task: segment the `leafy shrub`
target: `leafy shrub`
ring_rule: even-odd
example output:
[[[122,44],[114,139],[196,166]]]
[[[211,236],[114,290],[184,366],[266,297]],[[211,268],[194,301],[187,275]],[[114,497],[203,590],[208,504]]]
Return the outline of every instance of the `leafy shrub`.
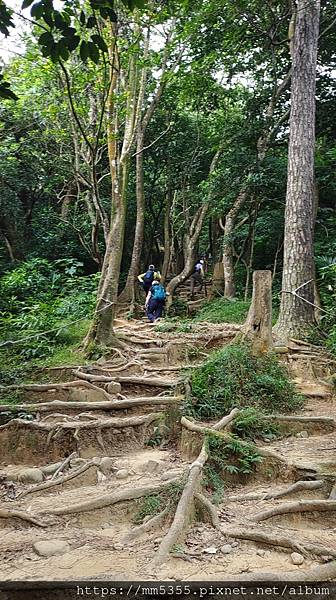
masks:
[[[152,495],[150,496],[146,496],[137,502],[138,507],[136,512],[133,518],[133,523],[137,525],[141,524],[145,518],[145,517],[150,516],[152,517],[159,513],[162,509],[163,499],[158,495]]]
[[[269,354],[259,357],[252,356],[249,345],[232,345],[213,353],[207,361],[200,367],[194,370],[191,376],[192,397],[188,404],[187,409],[193,416],[200,418],[212,418],[224,415],[234,407],[253,407],[265,410],[266,412],[279,411],[292,411],[302,406],[302,399],[295,391],[294,385],[289,381],[286,370],[279,362],[275,356]]]
[[[194,318],[195,322],[206,321],[213,323],[221,323],[225,322],[230,323],[242,323],[245,321],[249,308],[250,303],[240,300],[230,300],[222,298],[218,298],[209,302],[203,306]]]
[[[241,410],[234,420],[232,427],[232,433],[235,434],[241,438],[255,439],[259,438],[270,439],[277,437],[279,433],[279,427],[268,419],[258,410],[252,407],[249,407]]]
[[[82,276],[82,264],[74,259],[64,259],[51,262],[44,260],[32,259],[7,272],[0,280],[0,298],[3,302],[4,309],[0,316],[0,337],[4,342],[9,339],[21,341],[14,347],[14,352],[22,358],[28,360],[45,358],[52,355],[57,347],[61,345],[72,343],[81,324],[77,323],[76,332],[71,327],[71,321],[76,321],[90,316],[94,309],[96,289],[99,275]]]

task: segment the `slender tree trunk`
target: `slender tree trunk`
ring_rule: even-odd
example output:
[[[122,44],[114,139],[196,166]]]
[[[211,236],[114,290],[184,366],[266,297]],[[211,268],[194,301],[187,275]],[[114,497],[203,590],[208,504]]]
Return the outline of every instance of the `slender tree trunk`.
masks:
[[[225,219],[224,231],[223,252],[224,283],[224,298],[233,298],[236,292],[233,255],[232,236],[235,228],[237,216],[245,203],[248,195],[246,190],[242,190],[238,195],[232,207],[228,213]]]
[[[164,257],[162,269],[162,283],[164,283],[168,275],[170,267],[172,252],[172,248],[173,242],[171,238],[171,232],[170,221],[172,202],[172,192],[170,189],[167,194],[167,198],[165,210],[164,221]]]
[[[144,140],[144,135],[142,131],[138,135],[136,151],[136,205],[137,209],[135,230],[131,262],[125,287],[119,298],[119,302],[127,301],[131,301],[131,310],[133,309],[137,299],[137,276],[140,271],[140,265],[144,234],[145,210],[144,177],[144,158],[143,154]]]
[[[313,250],[315,210],[314,166],[315,132],[315,101],[316,67],[318,44],[320,0],[297,0],[297,13],[293,43],[293,68],[291,98],[290,131],[288,163],[288,173],[285,218],[284,251],[284,259],[282,285],[282,294],[279,319],[275,330],[283,341],[290,336],[300,337],[315,323],[314,306],[314,280],[315,276]]]

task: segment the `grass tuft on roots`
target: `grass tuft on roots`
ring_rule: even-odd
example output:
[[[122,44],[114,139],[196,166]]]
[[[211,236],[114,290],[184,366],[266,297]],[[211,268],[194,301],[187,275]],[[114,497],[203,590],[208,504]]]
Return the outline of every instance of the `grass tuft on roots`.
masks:
[[[232,344],[221,350],[214,352],[204,364],[192,372],[190,381],[192,393],[186,408],[187,412],[196,418],[210,418],[221,417],[229,412],[233,407],[244,408],[254,408],[268,413],[277,412],[289,412],[297,410],[303,406],[303,398],[296,393],[294,385],[289,379],[285,367],[281,365],[275,355],[269,354],[259,357],[253,356],[248,344]]]

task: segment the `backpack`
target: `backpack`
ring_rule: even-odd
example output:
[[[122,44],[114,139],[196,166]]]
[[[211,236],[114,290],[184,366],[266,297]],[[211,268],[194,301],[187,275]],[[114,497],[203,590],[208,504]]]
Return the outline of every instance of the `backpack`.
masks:
[[[154,278],[154,271],[148,270],[145,274],[143,278],[145,284],[151,284],[153,282]]]
[[[166,298],[166,292],[164,288],[161,284],[159,284],[154,286],[153,286],[151,290],[151,295],[153,299],[158,300],[165,300]]]

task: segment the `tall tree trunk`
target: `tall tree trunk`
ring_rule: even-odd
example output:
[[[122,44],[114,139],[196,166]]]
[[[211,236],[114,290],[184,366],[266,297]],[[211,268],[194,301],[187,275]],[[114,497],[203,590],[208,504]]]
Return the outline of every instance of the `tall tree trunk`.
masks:
[[[315,132],[315,95],[320,5],[320,0],[298,0],[296,21],[293,43],[293,69],[291,95],[290,133],[288,163],[288,173],[285,216],[284,257],[282,285],[282,294],[279,318],[276,328],[278,335],[284,340],[290,336],[301,337],[315,321],[314,310],[314,268],[313,245],[315,213],[314,166]]]
[[[144,161],[143,153],[144,141],[144,133],[140,132],[137,139],[136,172],[136,205],[137,209],[135,230],[133,246],[131,262],[125,287],[119,298],[120,302],[131,301],[131,311],[133,310],[137,297],[137,276],[140,270],[140,265],[144,234],[145,210],[144,177],[144,169],[143,165]]]
[[[166,202],[164,220],[164,257],[162,269],[162,283],[164,283],[168,275],[170,267],[172,255],[172,251],[173,241],[171,235],[170,218],[171,214],[172,200],[172,190],[168,189],[167,198]]]
[[[226,216],[225,221],[224,230],[223,253],[224,283],[224,298],[234,298],[236,291],[235,284],[234,263],[233,259],[234,257],[232,241],[232,236],[235,228],[237,216],[245,203],[248,195],[246,190],[242,190],[238,195],[232,207]]]

